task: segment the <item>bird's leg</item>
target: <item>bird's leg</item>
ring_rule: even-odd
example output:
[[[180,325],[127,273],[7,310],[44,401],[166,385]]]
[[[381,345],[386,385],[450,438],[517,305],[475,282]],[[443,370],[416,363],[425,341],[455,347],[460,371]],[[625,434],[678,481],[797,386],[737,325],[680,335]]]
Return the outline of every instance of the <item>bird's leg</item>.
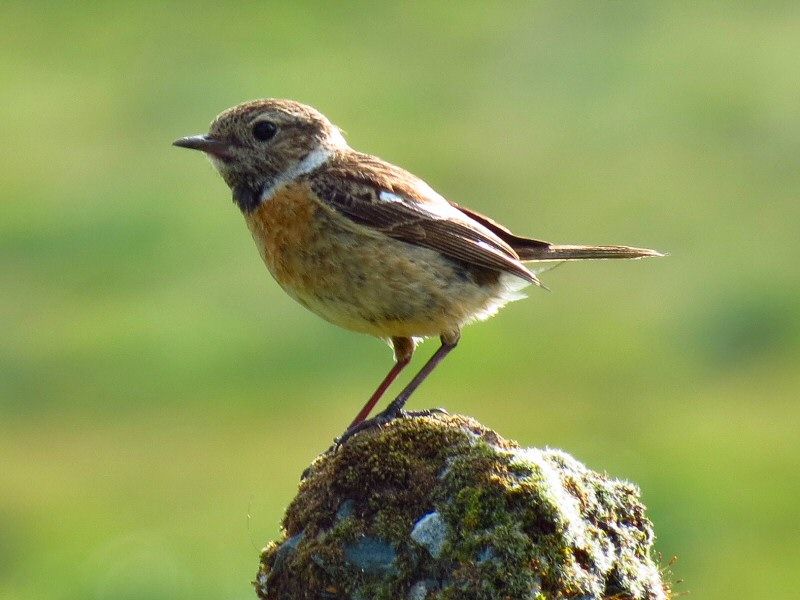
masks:
[[[356,420],[336,441],[331,450],[342,445],[354,435],[367,429],[382,425],[404,414],[402,410],[406,402],[412,394],[432,371],[438,366],[448,353],[456,347],[460,338],[460,331],[440,335],[441,346],[397,397],[386,409],[371,419],[365,420]],[[391,381],[410,360],[413,349],[413,342],[408,338],[398,338],[411,342],[411,349],[403,365],[399,366],[401,361],[398,355],[398,362],[358,416],[366,416],[382,393]],[[426,415],[435,411],[423,411],[414,415]],[[396,344],[395,337],[392,342]]]
[[[460,331],[456,331],[440,335],[441,345],[428,361],[411,381],[387,407],[387,408],[375,417],[375,422],[384,423],[390,421],[403,414],[403,408],[410,397],[414,392],[431,373],[458,344],[460,337]],[[429,414],[430,411],[426,411],[418,414]]]
[[[394,351],[395,359],[395,364],[347,429],[349,431],[364,421],[388,388],[400,373],[410,362],[414,351],[414,343],[411,338],[403,337],[393,337],[391,340]]]

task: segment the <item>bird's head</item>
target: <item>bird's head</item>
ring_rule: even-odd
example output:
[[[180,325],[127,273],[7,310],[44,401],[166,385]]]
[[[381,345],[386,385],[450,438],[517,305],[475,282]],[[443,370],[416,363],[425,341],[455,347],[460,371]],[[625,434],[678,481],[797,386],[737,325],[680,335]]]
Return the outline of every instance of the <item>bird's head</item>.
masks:
[[[223,112],[212,122],[208,134],[186,137],[175,141],[173,145],[204,151],[233,192],[234,200],[244,212],[252,211],[259,203],[264,194],[277,185],[316,168],[337,151],[347,149],[347,145],[339,129],[314,108],[291,100],[263,99],[240,104]]]

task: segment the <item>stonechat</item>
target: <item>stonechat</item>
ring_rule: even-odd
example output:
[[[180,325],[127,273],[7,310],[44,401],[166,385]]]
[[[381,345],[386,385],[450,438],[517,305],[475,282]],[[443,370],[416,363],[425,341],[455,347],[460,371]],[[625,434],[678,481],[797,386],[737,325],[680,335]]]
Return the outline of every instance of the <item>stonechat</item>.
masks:
[[[394,351],[395,364],[347,429],[351,433],[363,427],[370,412],[401,371],[409,364],[419,339],[438,335],[442,345],[386,409],[368,423],[382,423],[401,415],[408,398],[459,342],[463,325],[494,315],[506,303],[524,297],[520,290],[529,284],[540,285],[538,278],[523,262],[619,258],[634,259],[662,255],[654,250],[621,246],[557,245],[516,235],[492,219],[445,199],[420,178],[388,162],[350,148],[339,129],[314,108],[291,100],[266,99],[247,102],[224,111],[213,121],[208,134],[178,139],[173,145],[205,152],[232,191],[233,200],[242,213],[263,260],[278,284],[295,300],[334,325],[387,340]]]

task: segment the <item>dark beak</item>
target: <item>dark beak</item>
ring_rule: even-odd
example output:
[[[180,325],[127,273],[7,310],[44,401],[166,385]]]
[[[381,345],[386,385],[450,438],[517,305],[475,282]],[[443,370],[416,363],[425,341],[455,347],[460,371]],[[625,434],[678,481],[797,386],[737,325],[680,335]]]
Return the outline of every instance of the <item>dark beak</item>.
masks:
[[[217,139],[207,135],[198,135],[181,138],[172,143],[175,146],[198,150],[205,152],[219,158],[224,159],[231,158],[230,152],[232,145],[228,142]]]

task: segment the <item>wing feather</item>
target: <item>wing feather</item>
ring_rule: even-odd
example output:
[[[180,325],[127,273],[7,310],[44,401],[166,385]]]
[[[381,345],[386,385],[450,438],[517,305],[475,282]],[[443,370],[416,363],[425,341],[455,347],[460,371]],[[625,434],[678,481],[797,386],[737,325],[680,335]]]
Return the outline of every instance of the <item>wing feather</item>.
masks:
[[[509,273],[538,285],[536,277],[522,264],[513,248],[488,227],[446,200],[421,180],[404,170],[371,156],[358,153],[349,153],[316,173],[310,179],[315,194],[330,207],[359,225],[370,227],[395,239],[436,250],[446,256],[474,265]]]

